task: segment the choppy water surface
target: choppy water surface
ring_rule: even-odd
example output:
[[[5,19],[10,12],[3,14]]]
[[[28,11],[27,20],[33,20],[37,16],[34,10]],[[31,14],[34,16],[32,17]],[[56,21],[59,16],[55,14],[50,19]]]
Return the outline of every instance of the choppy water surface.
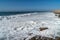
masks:
[[[44,12],[40,13],[35,13],[21,14],[14,15],[6,16],[0,16],[0,40],[24,40],[26,37],[26,40],[27,40],[34,36],[38,35],[46,37],[50,37],[55,38],[56,36],[60,37],[60,18],[57,17],[57,15],[56,17],[54,13],[50,12]],[[42,31],[40,31],[39,28],[41,27],[46,27],[49,29]],[[43,25],[42,26],[42,24],[43,24]],[[29,35],[30,34],[32,35]]]

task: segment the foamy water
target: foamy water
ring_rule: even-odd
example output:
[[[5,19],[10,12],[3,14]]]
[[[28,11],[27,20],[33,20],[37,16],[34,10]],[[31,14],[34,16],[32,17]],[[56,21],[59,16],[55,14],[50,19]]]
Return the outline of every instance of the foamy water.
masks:
[[[46,12],[44,13],[37,13],[31,14],[33,13],[23,14],[14,15],[6,16],[0,16],[0,39],[11,40],[16,40],[14,39],[19,40],[24,40],[25,37],[26,39],[27,40],[31,39],[30,38],[35,36],[38,35],[42,36],[47,37],[55,38],[56,36],[60,37],[60,20],[57,16],[56,17],[54,13],[50,12]],[[41,27],[48,27],[48,29],[43,31],[40,31],[39,28]],[[42,26],[42,24],[43,24],[43,25]],[[29,35],[30,34],[32,35]]]

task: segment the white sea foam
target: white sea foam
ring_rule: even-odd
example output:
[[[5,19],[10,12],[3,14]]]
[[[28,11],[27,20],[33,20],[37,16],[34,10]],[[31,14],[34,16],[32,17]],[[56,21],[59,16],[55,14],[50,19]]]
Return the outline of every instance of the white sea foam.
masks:
[[[24,38],[26,38],[26,40],[30,39],[31,37],[36,36],[36,35],[45,36],[45,37],[52,37],[55,38],[56,36],[59,36],[60,37],[60,31],[59,30],[60,30],[60,19],[55,16],[54,13],[51,12],[47,12],[43,14],[42,13],[39,14],[39,13],[37,14],[36,12],[35,14],[31,14],[30,12],[29,14],[19,14],[19,15],[11,15],[11,16],[0,16],[0,18],[1,20],[0,20],[0,39],[2,39],[5,38],[6,40],[15,40],[16,38],[17,40],[23,40]],[[43,31],[41,31],[39,30],[40,27],[48,27],[48,29]],[[29,35],[31,33],[32,35]],[[44,24],[42,25],[42,24]],[[6,38],[7,38],[7,39]]]

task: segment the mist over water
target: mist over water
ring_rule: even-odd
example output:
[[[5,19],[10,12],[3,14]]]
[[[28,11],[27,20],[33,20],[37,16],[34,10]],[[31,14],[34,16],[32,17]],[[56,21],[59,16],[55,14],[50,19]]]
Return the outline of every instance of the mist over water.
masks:
[[[53,12],[45,12],[39,13],[41,12],[37,12],[33,13],[29,13],[25,14],[27,13],[23,14],[19,14],[6,16],[0,16],[0,39],[3,40],[24,40],[22,39],[26,38],[26,40],[30,39],[30,38],[35,36],[38,35],[46,37],[55,38],[56,37],[60,37],[60,18],[59,18],[56,16],[55,15]],[[39,28],[41,27],[46,27],[49,29],[42,31],[40,31]],[[31,34],[31,35],[28,34],[32,33]],[[43,24],[43,25],[42,26],[42,24]]]

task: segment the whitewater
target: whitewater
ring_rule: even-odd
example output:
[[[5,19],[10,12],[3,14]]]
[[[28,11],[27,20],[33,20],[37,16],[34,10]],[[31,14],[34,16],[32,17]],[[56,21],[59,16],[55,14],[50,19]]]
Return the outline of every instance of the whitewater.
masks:
[[[55,15],[53,12],[35,12],[35,13],[21,14],[14,15],[4,16],[0,16],[0,40],[3,40],[1,39],[6,40],[25,40],[23,39],[28,40],[33,37],[37,35],[39,35],[43,37],[43,36],[46,37],[55,38],[56,37],[60,37],[60,18],[59,18],[56,16]],[[39,28],[41,27],[47,27],[48,29],[42,31],[41,32]],[[43,25],[42,26],[42,24],[43,24]]]

